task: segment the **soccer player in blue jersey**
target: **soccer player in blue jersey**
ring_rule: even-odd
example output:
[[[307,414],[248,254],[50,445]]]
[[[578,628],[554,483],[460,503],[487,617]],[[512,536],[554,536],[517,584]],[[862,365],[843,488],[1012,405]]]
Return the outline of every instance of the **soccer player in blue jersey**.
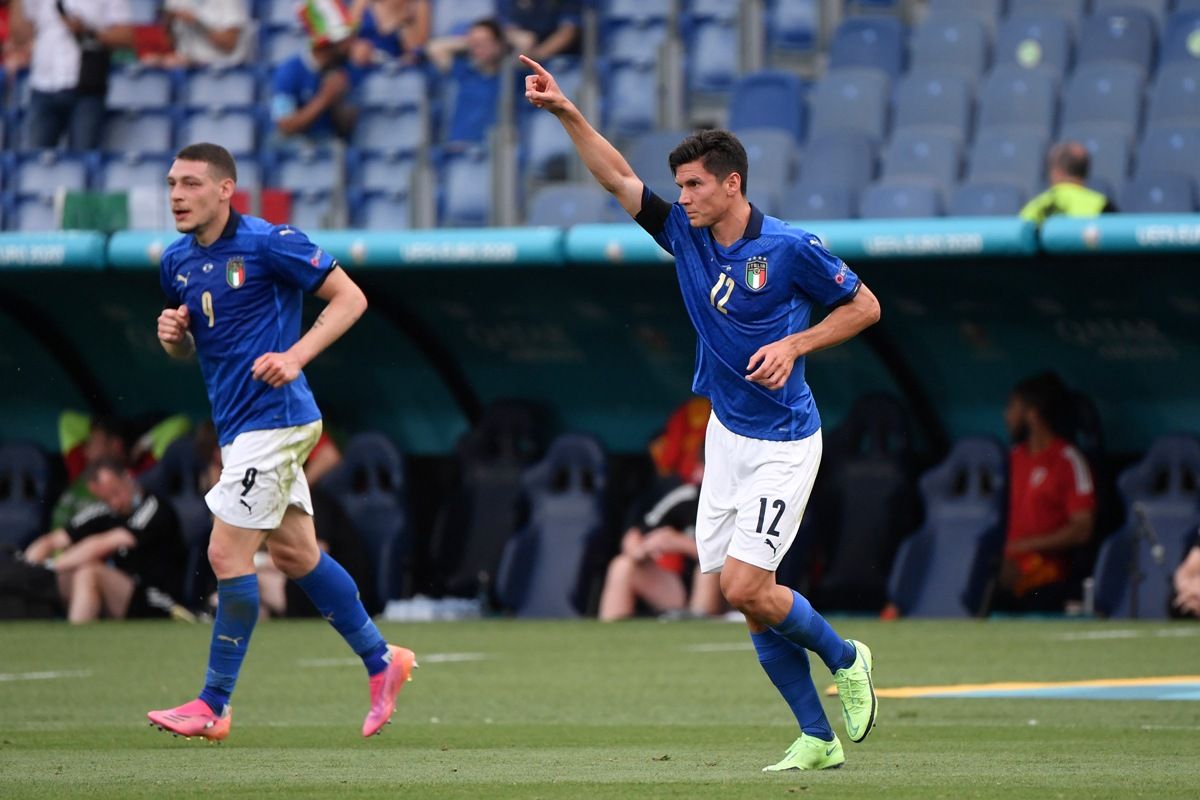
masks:
[[[746,200],[747,154],[735,136],[725,131],[705,131],[686,138],[667,159],[681,193],[673,205],[647,189],[619,152],[592,127],[542,66],[522,55],[533,74],[526,78],[526,99],[557,116],[592,175],[663,248],[674,255],[683,299],[698,336],[694,391],[710,398],[713,408],[705,443],[706,472],[699,503],[696,534],[700,568],[707,573],[719,572],[722,594],[745,616],[760,663],[793,712],[802,732],[780,760],[765,771],[835,768],[845,762],[843,750],[824,713],[810,673],[807,649],[815,652],[830,669],[838,686],[848,738],[861,743],[873,726],[877,709],[870,651],[863,643],[841,639],[801,594],[776,583],[775,572],[795,536],[815,479],[822,451],[820,419],[804,375],[804,355],[846,341],[879,319],[879,305],[874,295],[842,261],[829,253],[814,236],[761,213]],[[832,309],[822,322],[809,326],[814,304]]]
[[[187,145],[177,155],[167,177],[176,229],[185,234],[162,253],[160,278],[167,305],[158,318],[157,335],[168,355],[181,359],[198,356],[221,446],[222,469],[219,482],[205,497],[215,519],[207,555],[218,580],[218,602],[204,687],[197,699],[176,708],[149,712],[151,724],[178,734],[222,741],[229,733],[232,716],[229,701],[259,613],[258,584],[252,559],[264,541],[276,566],[303,588],[314,604],[363,661],[369,676],[371,706],[361,731],[365,737],[379,732],[394,710],[396,696],[416,666],[413,651],[387,644],[360,602],[356,585],[346,571],[317,545],[310,492],[301,466],[321,434],[321,416],[301,369],[347,331],[366,309],[365,295],[335,260],[298,230],[240,214],[229,205],[236,185],[236,165],[230,153],[216,144]],[[311,328],[300,337],[300,315],[304,293],[312,293],[328,303]]]

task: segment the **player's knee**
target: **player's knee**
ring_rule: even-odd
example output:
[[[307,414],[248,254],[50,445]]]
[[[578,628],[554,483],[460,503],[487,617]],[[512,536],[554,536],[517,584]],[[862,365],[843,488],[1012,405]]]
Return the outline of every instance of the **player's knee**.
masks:
[[[253,572],[253,563],[235,548],[218,541],[214,538],[209,544],[207,552],[209,562],[216,577],[221,580],[242,576]]]
[[[732,607],[745,614],[757,617],[765,598],[760,586],[756,583],[748,581],[731,580],[722,582],[721,587],[723,595]]]
[[[276,544],[268,546],[271,557],[277,569],[289,578],[296,579],[308,574],[316,567],[320,557],[320,551],[314,541],[311,546],[286,544]]]

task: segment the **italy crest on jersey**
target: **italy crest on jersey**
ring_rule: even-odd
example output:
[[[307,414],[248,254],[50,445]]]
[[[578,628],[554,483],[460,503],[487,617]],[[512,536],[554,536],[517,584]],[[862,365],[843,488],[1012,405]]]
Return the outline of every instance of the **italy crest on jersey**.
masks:
[[[240,257],[229,259],[226,266],[226,277],[228,285],[233,289],[237,289],[244,285],[246,277],[245,272],[244,258]]]
[[[765,287],[768,275],[767,270],[768,265],[766,257],[754,257],[747,260],[745,276],[746,285],[753,291],[758,291]]]

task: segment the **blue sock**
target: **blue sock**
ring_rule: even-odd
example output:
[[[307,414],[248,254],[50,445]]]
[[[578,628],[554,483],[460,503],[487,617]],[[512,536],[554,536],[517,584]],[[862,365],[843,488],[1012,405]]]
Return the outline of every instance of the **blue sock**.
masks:
[[[387,644],[362,605],[356,583],[340,564],[326,553],[322,553],[317,566],[309,573],[296,581],[320,612],[343,637],[355,653],[361,657],[369,675],[375,675],[387,668]]]
[[[210,646],[210,653],[205,685],[200,697],[217,715],[221,714],[233,691],[259,612],[259,592],[257,575],[251,574],[231,579],[218,581],[218,605]]]
[[[822,660],[831,672],[851,666],[854,662],[856,655],[855,648],[847,641],[839,637],[825,619],[815,612],[810,603],[800,594],[792,589],[793,604],[786,618],[772,628],[779,635],[816,653]]]
[[[804,733],[828,742],[833,740],[833,731],[823,710],[819,696],[811,678],[809,660],[806,651],[769,629],[761,633],[750,633],[761,665],[789,706]]]

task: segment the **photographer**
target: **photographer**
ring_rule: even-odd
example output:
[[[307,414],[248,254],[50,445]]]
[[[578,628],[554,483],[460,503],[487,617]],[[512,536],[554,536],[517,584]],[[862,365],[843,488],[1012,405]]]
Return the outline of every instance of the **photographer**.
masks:
[[[14,0],[10,5],[10,24],[13,43],[19,47],[32,41],[32,55],[30,76],[31,97],[29,113],[28,144],[36,148],[55,148],[66,133],[68,150],[81,151],[98,148],[103,129],[111,50],[133,47],[134,34],[127,0]]]
[[[359,72],[348,64],[353,32],[346,10],[339,1],[305,5],[299,14],[310,36],[311,48],[309,53],[295,55],[278,66],[274,74],[271,116],[278,134],[286,137],[303,136],[318,142],[333,136],[348,138],[357,122],[358,110],[352,101],[352,91],[360,76]]]

